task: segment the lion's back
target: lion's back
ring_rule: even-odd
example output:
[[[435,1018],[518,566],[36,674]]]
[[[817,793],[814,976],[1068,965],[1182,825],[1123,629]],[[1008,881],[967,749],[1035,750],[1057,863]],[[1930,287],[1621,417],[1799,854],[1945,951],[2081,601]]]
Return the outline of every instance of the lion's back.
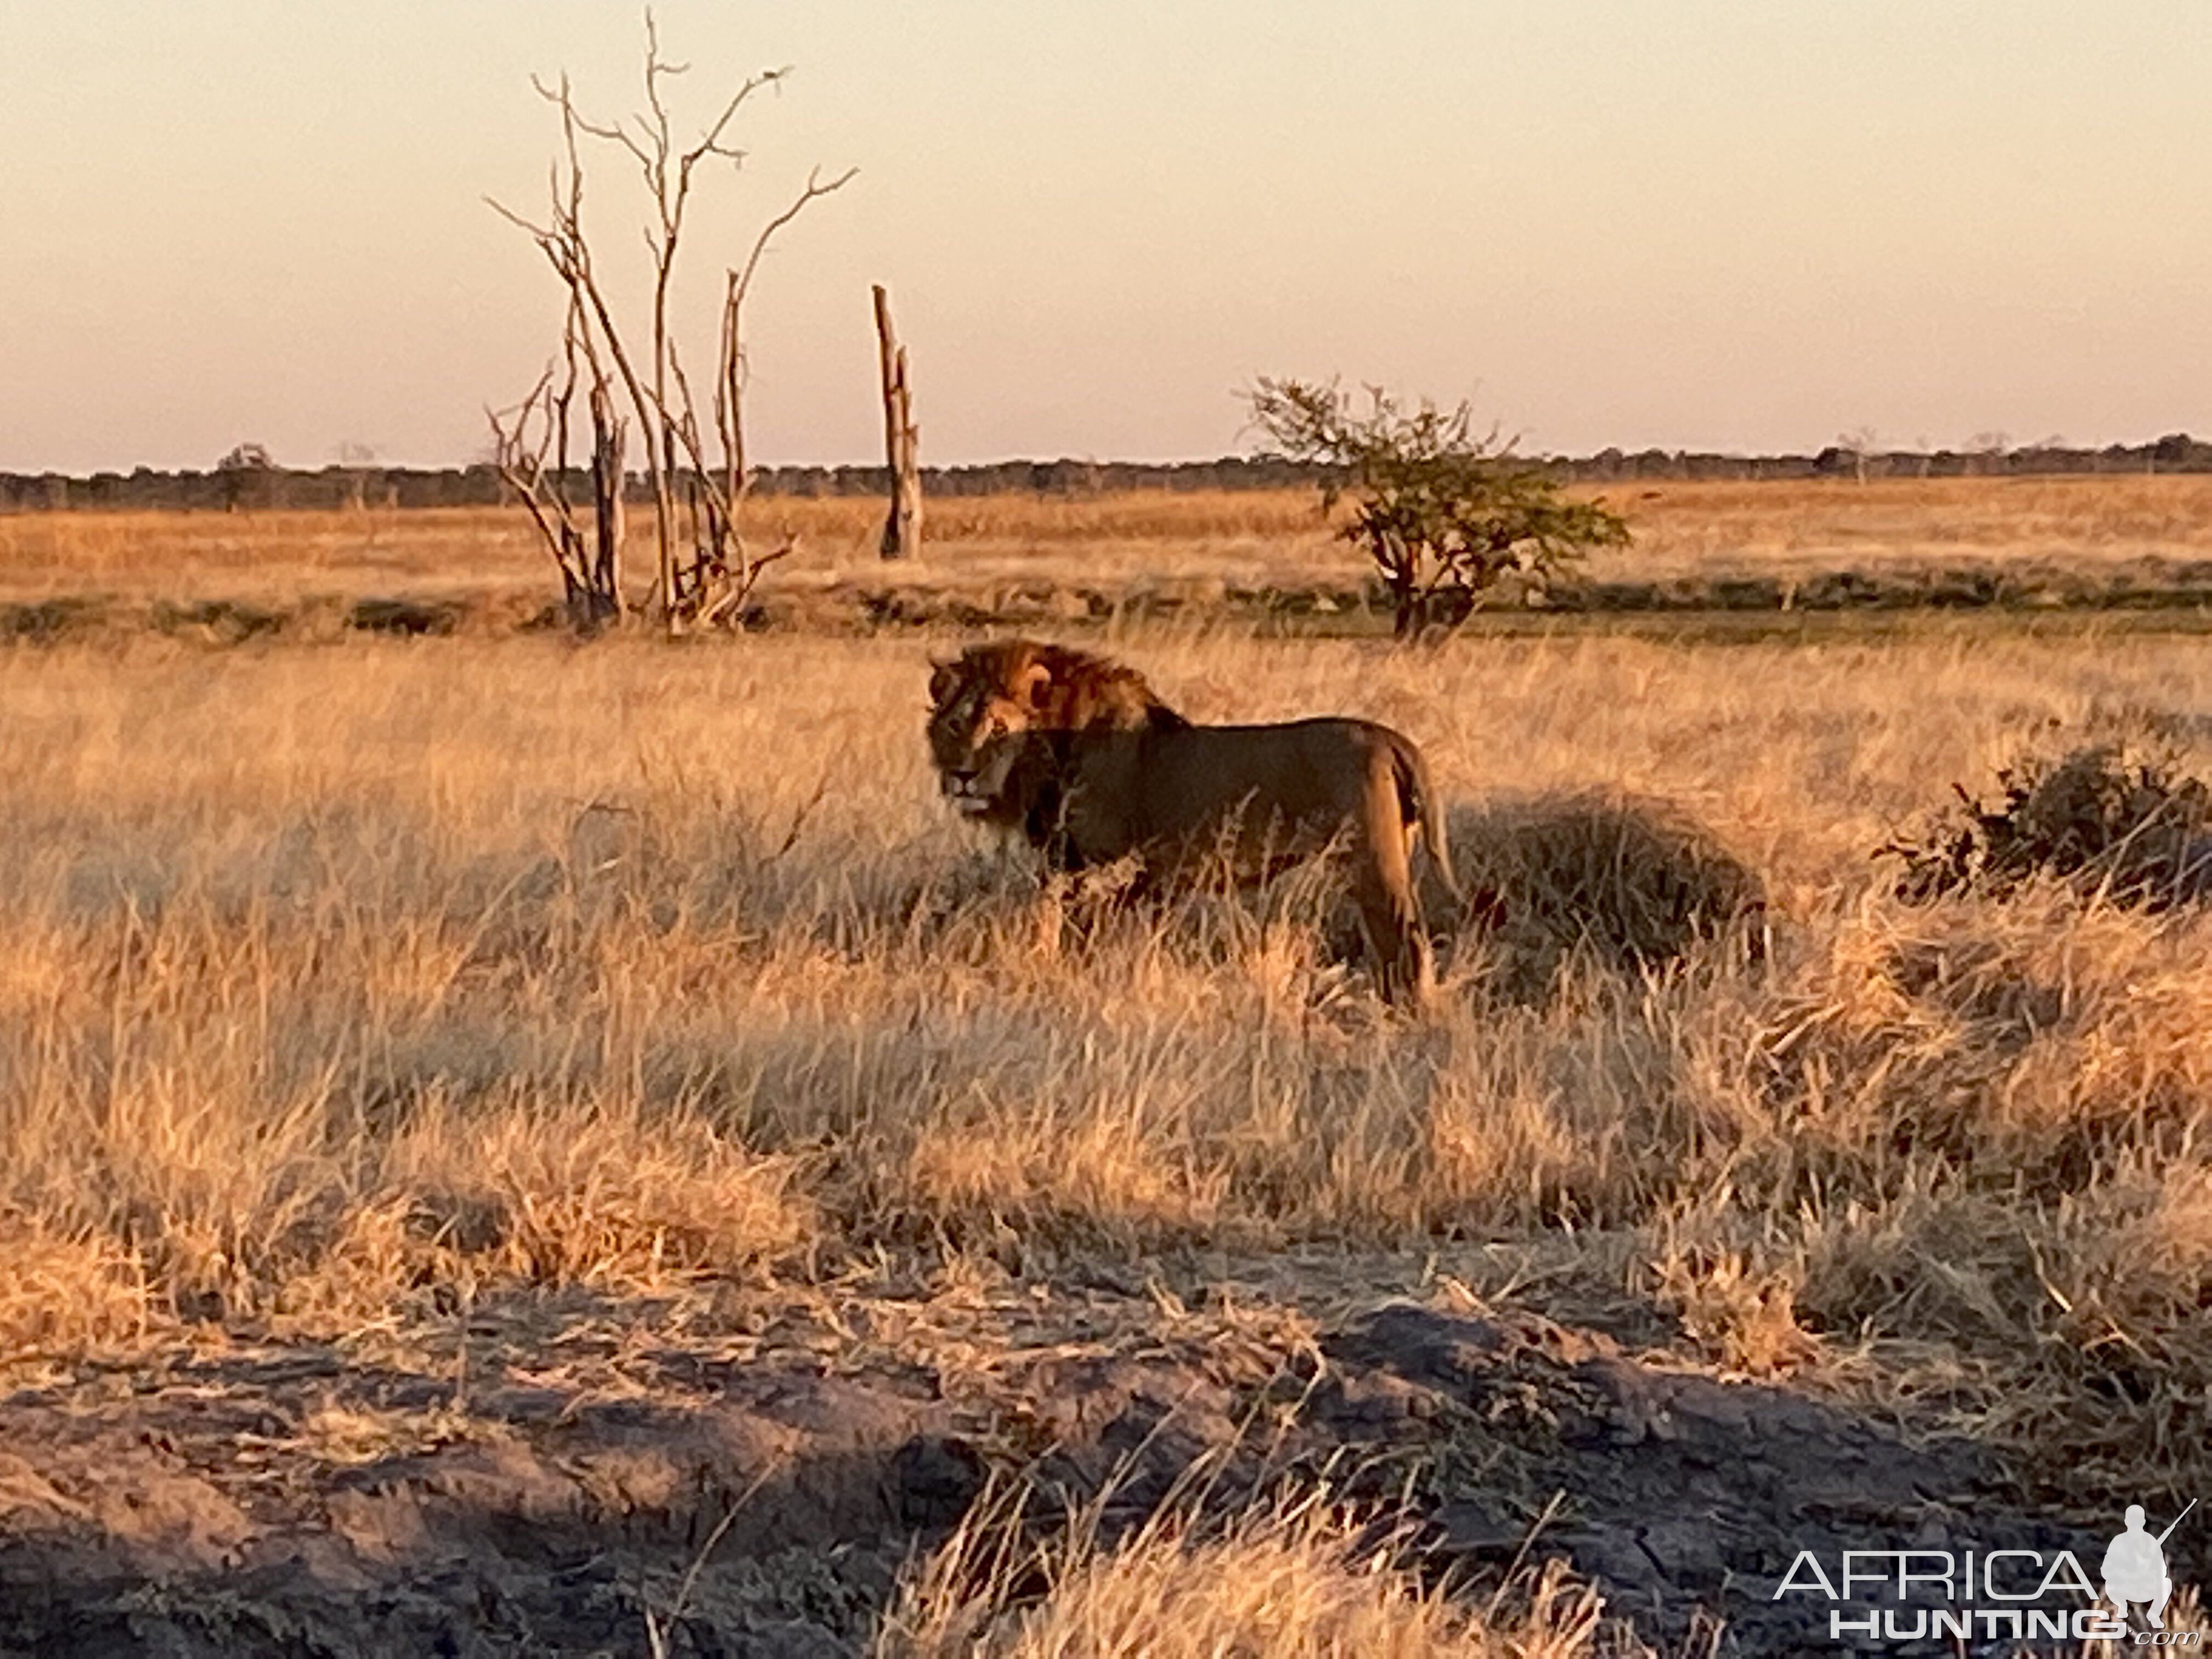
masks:
[[[1244,836],[1286,836],[1285,852],[1311,850],[1359,819],[1372,791],[1392,787],[1394,757],[1409,741],[1384,726],[1355,719],[1323,717],[1279,724],[1242,726],[1182,725],[1162,730],[1103,735],[1085,740],[1073,757],[1072,799],[1080,802],[1080,815],[1072,826],[1090,856],[1105,859],[1197,841],[1218,841],[1233,828]]]

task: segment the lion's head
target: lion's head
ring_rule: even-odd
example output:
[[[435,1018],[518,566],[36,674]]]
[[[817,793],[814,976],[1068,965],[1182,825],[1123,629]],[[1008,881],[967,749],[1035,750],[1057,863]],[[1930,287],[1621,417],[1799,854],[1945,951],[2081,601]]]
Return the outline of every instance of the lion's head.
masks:
[[[1054,733],[1183,726],[1188,723],[1158,700],[1139,672],[1109,660],[1057,645],[1017,639],[969,647],[951,662],[933,661],[927,738],[943,793],[966,815],[1010,827],[1025,821],[1051,763],[1042,740]]]

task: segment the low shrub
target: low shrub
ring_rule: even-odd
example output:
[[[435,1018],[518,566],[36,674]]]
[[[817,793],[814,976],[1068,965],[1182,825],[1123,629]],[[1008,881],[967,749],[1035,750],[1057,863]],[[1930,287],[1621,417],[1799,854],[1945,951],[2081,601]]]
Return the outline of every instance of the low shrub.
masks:
[[[2183,771],[2173,758],[2114,744],[2076,748],[2057,757],[2031,757],[1997,773],[1997,799],[1992,804],[1954,784],[1957,802],[1934,815],[1919,828],[1877,850],[1904,865],[1895,891],[1909,902],[1972,891],[2002,898],[2039,874],[2055,875],[2120,903],[2157,910],[2212,897],[2212,786]]]

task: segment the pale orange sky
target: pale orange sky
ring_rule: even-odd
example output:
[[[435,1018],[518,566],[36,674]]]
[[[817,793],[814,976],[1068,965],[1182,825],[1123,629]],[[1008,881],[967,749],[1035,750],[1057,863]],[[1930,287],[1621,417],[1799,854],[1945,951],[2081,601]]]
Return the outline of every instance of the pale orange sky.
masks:
[[[691,246],[699,299],[814,162],[860,167],[855,184],[792,227],[757,288],[750,425],[763,461],[874,460],[880,451],[867,286],[887,282],[912,354],[925,459],[1210,457],[1244,445],[1236,390],[1258,374],[1330,375],[1473,402],[1539,452],[1618,446],[1807,451],[1864,426],[1893,444],[1961,443],[1978,431],[2098,442],[2212,429],[2212,7],[2196,0],[2124,4],[1676,0],[1669,3],[1091,0],[663,0],[657,15],[695,112],[753,68],[794,65],[787,90],[753,108],[741,132],[757,164],[708,187]],[[640,14],[605,0],[391,0],[346,7],[290,0],[0,1],[0,471],[206,465],[241,440],[312,467],[359,443],[394,461],[445,465],[481,452],[484,404],[519,396],[548,353],[559,300],[532,249],[480,198],[536,205],[555,136],[526,77],[567,69],[600,111],[635,106]],[[643,204],[625,164],[596,162],[603,260],[633,257]]]

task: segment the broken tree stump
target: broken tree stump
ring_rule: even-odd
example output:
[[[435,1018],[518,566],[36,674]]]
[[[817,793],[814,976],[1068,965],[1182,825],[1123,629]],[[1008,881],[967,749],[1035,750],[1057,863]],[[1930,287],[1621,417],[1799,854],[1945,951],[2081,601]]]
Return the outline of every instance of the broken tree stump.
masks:
[[[918,429],[912,419],[908,362],[905,349],[896,340],[884,286],[873,285],[874,313],[879,347],[879,362],[890,483],[890,505],[879,545],[880,557],[887,561],[914,557],[920,553],[922,503],[917,458]]]

